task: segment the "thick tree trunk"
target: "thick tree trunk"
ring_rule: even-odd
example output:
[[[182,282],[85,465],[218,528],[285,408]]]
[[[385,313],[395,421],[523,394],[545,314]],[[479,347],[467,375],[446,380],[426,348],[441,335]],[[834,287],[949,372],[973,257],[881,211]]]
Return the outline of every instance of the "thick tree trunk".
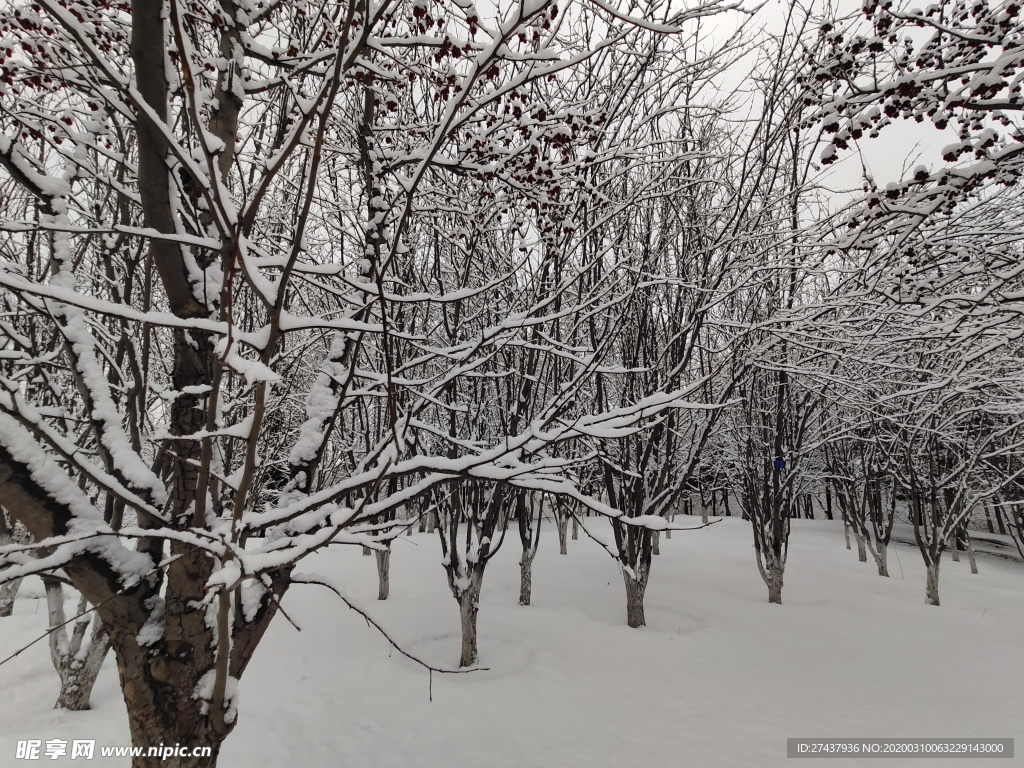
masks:
[[[645,584],[634,579],[627,571],[623,570],[623,574],[626,594],[627,608],[627,626],[634,628],[646,626],[644,607]]]
[[[782,604],[782,583],[781,579],[772,579],[768,585],[769,591],[769,603],[776,604]]]
[[[519,605],[524,606],[529,606],[531,601],[532,585],[532,564],[535,556],[524,551],[522,555],[520,563],[521,579],[521,584],[519,601]]]
[[[436,511],[430,511],[427,515],[427,533],[431,534],[435,531],[437,524],[437,515]]]
[[[856,539],[858,547],[858,558],[860,562],[866,562],[867,560],[866,542],[864,537],[854,529],[854,535]]]
[[[235,724],[235,714],[230,708],[225,714],[226,723],[220,728],[215,727],[210,711],[213,668],[208,666],[205,674],[199,673],[211,660],[212,648],[201,641],[193,645],[182,639],[168,638],[174,617],[168,616],[168,629],[163,638],[147,646],[140,646],[133,632],[121,629],[113,639],[121,684],[128,711],[132,745],[146,749],[160,745],[210,749],[207,756],[170,756],[165,759],[144,755],[133,758],[132,768],[215,768],[221,744]]]
[[[940,605],[938,588],[939,578],[939,561],[926,566],[927,575],[926,576],[926,604],[936,606]]]
[[[389,595],[389,569],[391,552],[390,548],[375,551],[379,583],[379,587],[378,600],[386,600]]]
[[[652,555],[660,555],[660,536],[658,531],[652,531]]]
[[[181,721],[195,724],[195,729],[184,736],[178,728],[167,730],[160,727],[160,718],[148,713],[135,718],[132,723],[132,745],[143,747],[143,755],[132,758],[132,768],[216,768],[219,751],[223,738],[209,728],[199,725],[208,723],[208,719],[202,711],[200,700],[194,699],[195,704],[178,712]],[[188,756],[171,755],[166,758],[145,755],[150,747],[173,747],[180,745],[188,750]],[[208,748],[210,755],[192,756],[192,750],[201,751]]]
[[[462,635],[462,646],[460,662],[460,667],[468,667],[477,665],[479,660],[477,641],[477,618],[479,607],[479,601],[480,585],[473,579],[469,588],[462,592],[459,599]]]

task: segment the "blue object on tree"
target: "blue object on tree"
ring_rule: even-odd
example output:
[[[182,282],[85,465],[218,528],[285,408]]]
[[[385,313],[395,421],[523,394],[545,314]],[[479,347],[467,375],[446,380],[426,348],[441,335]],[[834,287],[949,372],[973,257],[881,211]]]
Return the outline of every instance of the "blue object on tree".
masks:
[[[773,460],[772,464],[775,469],[783,469],[786,467],[786,463],[785,459],[781,457],[778,457]]]

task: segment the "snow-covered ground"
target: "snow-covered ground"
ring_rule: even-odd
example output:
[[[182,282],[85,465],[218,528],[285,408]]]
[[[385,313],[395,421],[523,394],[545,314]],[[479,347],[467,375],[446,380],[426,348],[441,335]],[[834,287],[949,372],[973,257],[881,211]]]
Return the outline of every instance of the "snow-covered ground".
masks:
[[[646,597],[647,628],[627,629],[623,583],[614,561],[584,535],[559,557],[553,526],[545,533],[534,567],[533,606],[518,607],[518,540],[513,531],[485,575],[479,620],[481,662],[489,671],[433,677],[431,703],[427,671],[395,653],[379,634],[322,587],[295,586],[283,603],[302,630],[276,619],[240,685],[239,723],[221,754],[221,768],[321,767],[414,768],[776,766],[786,765],[786,737],[1011,737],[1024,738],[1024,565],[1003,558],[979,556],[980,575],[971,576],[966,558],[955,564],[945,556],[940,577],[941,608],[924,605],[924,568],[916,549],[896,544],[887,580],[845,548],[840,523],[795,520],[782,606],[770,605],[755,565],[748,524],[728,517],[714,527],[663,539]],[[389,601],[377,603],[375,561],[353,546],[315,556],[301,570],[328,575],[371,612],[404,647],[438,665],[453,666],[459,655],[458,609],[447,588],[436,537],[420,534],[395,542]],[[129,744],[127,723],[112,656],[101,673],[88,713],[52,711],[59,685],[44,641],[0,668],[0,766],[32,763],[14,760],[16,739],[96,739],[99,745]],[[12,618],[0,620],[0,659],[45,629],[45,603],[39,584],[25,584]],[[129,760],[97,756],[91,761],[47,760],[46,765],[124,766]],[[884,761],[883,765],[925,767],[937,759]],[[588,526],[603,536],[608,526],[592,519]],[[845,760],[842,765],[880,765],[877,761]],[[964,759],[949,764],[966,767],[980,760]]]

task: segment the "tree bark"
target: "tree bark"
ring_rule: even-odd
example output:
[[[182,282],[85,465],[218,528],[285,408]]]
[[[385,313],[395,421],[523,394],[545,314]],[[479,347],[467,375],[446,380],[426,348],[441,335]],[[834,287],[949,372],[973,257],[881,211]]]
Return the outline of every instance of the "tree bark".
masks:
[[[972,574],[978,574],[977,564],[975,554],[969,533],[965,527],[964,536],[969,562]]]
[[[652,531],[652,555],[660,555],[660,536],[658,531]]]
[[[477,618],[479,607],[480,584],[474,579],[466,590],[461,593],[459,599],[462,634],[462,647],[460,661],[460,667],[469,667],[477,665],[479,661],[477,639]]]
[[[939,561],[926,565],[926,604],[936,606],[940,605],[938,588],[939,578]]]
[[[882,542],[878,542],[878,552],[876,557],[876,561],[879,575],[885,577],[889,577],[887,566],[887,545]]]
[[[23,579],[19,578],[3,584],[0,588],[0,618],[5,617],[12,615],[16,597]]]
[[[644,594],[646,585],[630,576],[628,572],[623,569],[623,574],[627,603],[627,625],[632,628],[646,626],[644,606]]]
[[[375,552],[379,584],[378,600],[386,600],[389,595],[389,569],[391,552],[390,547]]]
[[[0,585],[0,618],[8,617],[12,614],[16,597],[23,579],[19,578]],[[0,547],[13,543],[15,539],[13,526],[8,524],[6,514],[0,508]]]
[[[528,607],[531,603],[532,583],[532,565],[535,555],[531,554],[524,550],[520,561],[521,583],[519,605]]]
[[[1001,505],[997,498],[993,498],[993,510],[995,514],[996,524],[998,528],[998,532],[1002,535],[1008,535],[1008,531],[1004,522]]]
[[[16,596],[22,582],[20,578],[0,585],[0,618],[10,616],[13,610]],[[8,545],[15,541],[15,529],[13,521],[9,521],[6,513],[0,507],[0,547]]]
[[[572,521],[572,534],[571,536],[574,541],[578,540],[578,536],[579,528],[578,518],[574,514]]]
[[[858,547],[858,556],[859,562],[866,562],[867,560],[866,544],[864,536],[861,534],[854,528],[854,534]]]
[[[568,521],[568,516],[559,514],[556,510],[556,517],[560,549],[560,555],[567,555],[567,543]]]
[[[64,592],[60,581],[51,577],[44,577],[50,627],[60,627],[49,634],[49,643],[52,661],[61,681],[61,689],[54,708],[81,711],[89,709],[92,690],[103,662],[111,646],[110,641],[99,617],[86,616],[73,623],[70,638],[65,625]],[[81,615],[89,605],[83,596],[76,614]]]

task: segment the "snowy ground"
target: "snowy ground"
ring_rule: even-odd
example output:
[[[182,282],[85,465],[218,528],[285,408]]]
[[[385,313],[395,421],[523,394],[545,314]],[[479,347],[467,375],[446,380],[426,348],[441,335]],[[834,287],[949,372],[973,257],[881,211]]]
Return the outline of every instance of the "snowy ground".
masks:
[[[485,574],[479,623],[481,661],[490,671],[433,677],[433,703],[428,700],[428,672],[395,653],[365,622],[320,586],[295,586],[283,604],[304,630],[276,620],[240,685],[240,722],[222,752],[220,767],[494,768],[740,766],[787,766],[786,737],[1017,737],[1017,750],[1024,750],[1024,598],[1024,565],[1001,557],[979,557],[980,575],[945,557],[940,575],[941,608],[924,606],[924,568],[917,550],[901,544],[890,557],[891,579],[878,578],[873,562],[861,563],[844,546],[840,524],[795,520],[782,606],[770,605],[755,566],[748,525],[732,517],[708,529],[664,538],[647,593],[645,630],[626,628],[623,583],[613,560],[584,535],[559,557],[553,528],[546,532],[534,568],[534,606],[518,607],[518,538],[511,534]],[[375,561],[351,547],[316,556],[302,568],[334,578],[410,650],[441,666],[458,663],[458,608],[447,589],[436,537],[419,534],[395,542],[389,601],[377,603]],[[51,711],[59,686],[43,642],[0,668],[0,766],[30,765],[14,759],[16,739],[96,739],[99,745],[129,744],[127,722],[111,656],[97,683],[90,713]],[[41,586],[26,584],[12,618],[0,620],[0,659],[46,628]],[[841,765],[928,766],[938,759],[845,761]],[[128,759],[97,757],[88,766],[127,766]],[[940,762],[966,768],[979,759]],[[603,536],[607,525],[592,519],[590,526]],[[63,758],[46,765],[80,764]]]

